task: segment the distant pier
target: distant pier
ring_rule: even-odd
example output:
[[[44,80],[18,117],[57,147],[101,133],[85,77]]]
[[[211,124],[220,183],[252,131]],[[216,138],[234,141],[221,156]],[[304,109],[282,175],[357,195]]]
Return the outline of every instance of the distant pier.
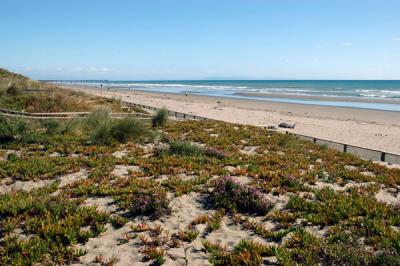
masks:
[[[40,82],[53,83],[109,83],[109,80],[39,80]]]

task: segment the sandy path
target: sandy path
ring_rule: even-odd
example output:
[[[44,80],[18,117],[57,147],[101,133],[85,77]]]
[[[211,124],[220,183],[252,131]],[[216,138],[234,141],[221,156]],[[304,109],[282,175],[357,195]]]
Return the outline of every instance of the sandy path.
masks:
[[[343,143],[400,154],[400,113],[394,112],[361,109],[338,107],[332,107],[263,101],[202,96],[147,92],[137,91],[113,90],[115,91],[103,91],[102,96],[119,98],[123,100],[158,107],[164,106],[172,110],[230,122],[261,126],[276,125],[281,122],[296,123],[296,128],[292,132]],[[85,88],[74,88],[100,96],[101,92],[95,89]]]

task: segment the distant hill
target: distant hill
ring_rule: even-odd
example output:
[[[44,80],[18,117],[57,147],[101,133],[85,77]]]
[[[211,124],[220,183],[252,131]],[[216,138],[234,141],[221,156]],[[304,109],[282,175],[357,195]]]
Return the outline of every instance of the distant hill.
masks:
[[[3,79],[29,79],[29,78],[17,73],[12,72],[7,70],[3,68],[0,68],[0,78]]]
[[[2,68],[0,68],[0,95],[4,95],[10,88],[11,87],[21,90],[27,87],[36,88],[40,87],[40,83],[32,80],[27,77],[17,73],[12,72]]]

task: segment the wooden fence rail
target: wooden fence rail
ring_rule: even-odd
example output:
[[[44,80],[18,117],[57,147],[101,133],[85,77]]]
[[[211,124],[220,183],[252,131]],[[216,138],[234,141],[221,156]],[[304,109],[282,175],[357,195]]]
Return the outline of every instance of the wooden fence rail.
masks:
[[[318,138],[299,134],[286,132],[288,134],[295,136],[300,139],[310,141],[316,144],[325,146],[343,152],[352,154],[364,159],[375,161],[380,161],[395,164],[400,164],[400,154],[397,154],[348,144]],[[53,113],[36,113],[22,112],[0,108],[0,113],[11,116],[36,118],[43,119],[55,118],[59,119],[80,118],[88,117],[91,112],[75,112]],[[218,120],[196,115],[179,112],[171,110],[168,110],[168,114],[178,119],[189,120],[202,120],[200,121],[209,120],[218,121]],[[119,118],[128,116],[132,116],[141,119],[150,119],[152,115],[135,112],[136,113],[112,113],[112,117]],[[153,111],[159,110],[161,108],[130,102],[122,101],[122,104],[129,107],[137,107]]]
[[[304,135],[295,133],[285,132],[288,134],[295,136],[300,139],[307,140],[319,145],[327,146],[328,147],[345,153],[349,153],[355,155],[359,157],[367,160],[387,162],[393,164],[400,164],[400,154],[398,154],[367,148],[344,143],[337,142]],[[200,116],[196,115],[188,114],[171,110],[168,110],[169,115],[174,117],[178,119],[193,120],[211,120],[218,121],[218,120]],[[154,111],[156,111],[160,108],[130,102],[122,101],[123,104],[132,107],[137,107]]]

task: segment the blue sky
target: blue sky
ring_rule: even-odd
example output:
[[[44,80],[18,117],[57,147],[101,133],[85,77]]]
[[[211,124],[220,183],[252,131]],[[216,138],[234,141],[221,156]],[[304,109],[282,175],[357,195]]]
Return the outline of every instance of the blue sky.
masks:
[[[13,0],[1,2],[0,66],[40,79],[68,79],[72,78],[149,80],[156,79],[311,79],[400,79],[400,1],[396,0],[333,0],[196,0],[145,0],[141,1],[115,0],[34,0]]]

